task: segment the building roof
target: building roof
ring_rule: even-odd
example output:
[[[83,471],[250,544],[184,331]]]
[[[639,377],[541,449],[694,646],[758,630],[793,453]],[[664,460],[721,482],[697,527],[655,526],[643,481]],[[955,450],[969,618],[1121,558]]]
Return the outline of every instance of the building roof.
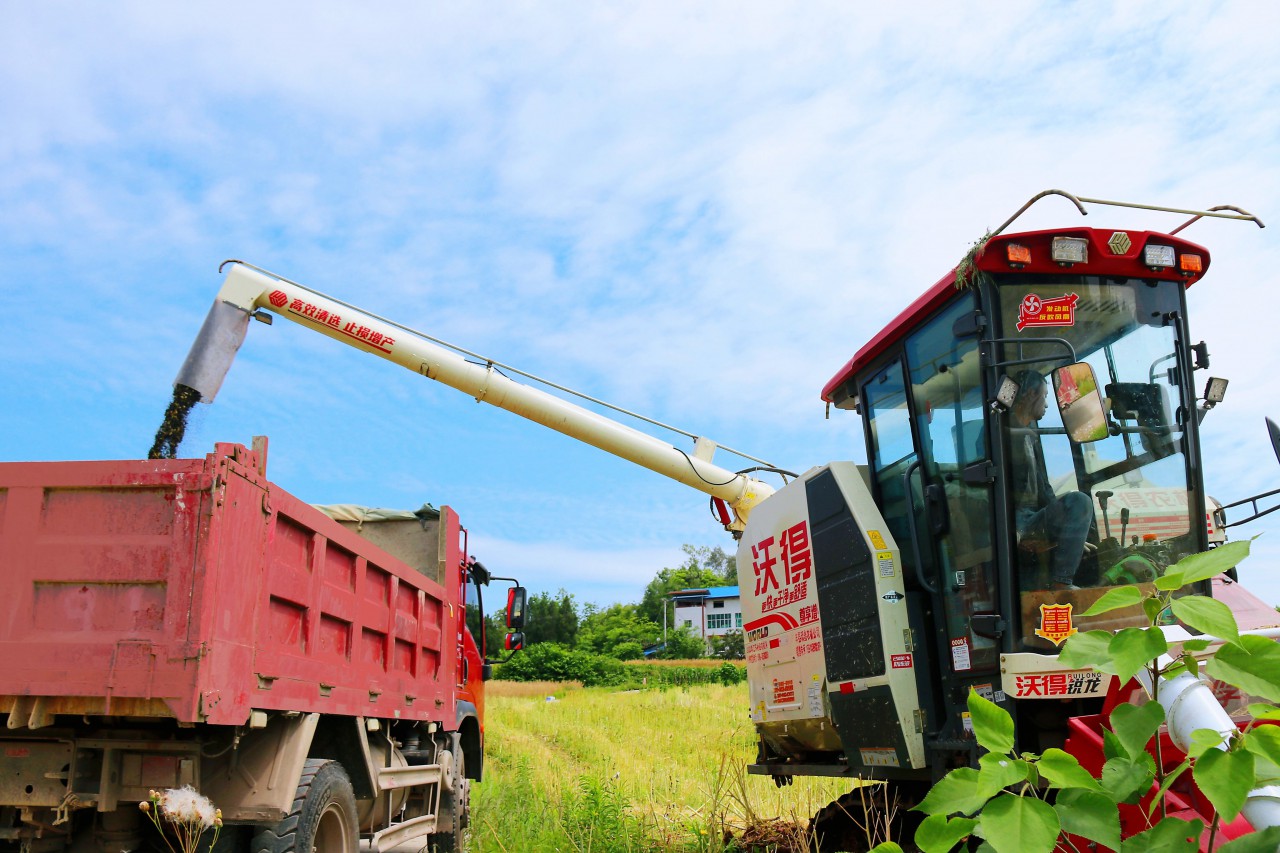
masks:
[[[739,597],[739,586],[726,586],[677,590],[669,592],[668,596],[678,601],[689,602],[698,602],[709,599],[726,599]]]

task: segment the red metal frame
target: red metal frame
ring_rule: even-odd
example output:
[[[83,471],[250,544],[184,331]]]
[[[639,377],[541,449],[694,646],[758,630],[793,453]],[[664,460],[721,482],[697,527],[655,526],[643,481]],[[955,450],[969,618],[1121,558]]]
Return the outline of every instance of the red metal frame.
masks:
[[[1159,232],[1124,231],[1130,241],[1129,249],[1120,253],[1115,253],[1109,244],[1113,235],[1122,229],[1097,229],[1076,227],[1041,231],[1004,234],[991,238],[975,258],[974,263],[978,269],[995,273],[1021,272],[1047,274],[1071,271],[1085,274],[1124,277],[1139,277],[1182,281],[1188,286],[1202,278],[1210,263],[1209,253],[1203,246]],[[918,326],[950,299],[956,288],[956,273],[953,269],[927,290],[859,350],[822,388],[821,399],[833,403],[835,391]],[[1198,254],[1203,258],[1202,271],[1192,276],[1185,276],[1176,270],[1153,271],[1142,263],[1143,251],[1149,241],[1173,246],[1177,255],[1186,252]],[[1054,237],[1083,237],[1089,241],[1089,262],[1066,271],[1050,258],[1050,245]],[[1011,242],[1031,248],[1032,262],[1016,269],[1008,263],[1005,246]]]
[[[462,654],[476,656],[465,691],[482,699],[478,655],[469,643],[458,583],[446,589],[265,479],[257,454],[240,445],[220,444],[203,460],[0,463],[0,698],[42,697],[49,713],[164,714],[185,722],[244,725],[252,708],[432,720],[454,729]],[[462,567],[458,515],[445,506],[440,517],[448,567]]]

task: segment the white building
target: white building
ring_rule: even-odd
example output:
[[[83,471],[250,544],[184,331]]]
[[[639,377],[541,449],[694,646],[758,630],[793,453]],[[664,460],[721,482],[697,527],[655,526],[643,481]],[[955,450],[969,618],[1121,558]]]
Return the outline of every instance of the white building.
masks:
[[[668,593],[675,603],[675,628],[689,627],[696,636],[701,636],[710,648],[710,637],[723,635],[742,630],[742,612],[738,586],[725,586],[711,588],[678,590]]]

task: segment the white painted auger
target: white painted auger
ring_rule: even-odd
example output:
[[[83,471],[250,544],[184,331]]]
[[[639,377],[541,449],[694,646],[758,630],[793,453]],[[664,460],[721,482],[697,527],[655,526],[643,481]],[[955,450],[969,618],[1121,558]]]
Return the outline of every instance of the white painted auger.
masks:
[[[689,453],[652,436],[503,375],[492,362],[478,365],[436,344],[418,332],[242,263],[231,262],[229,273],[174,383],[196,389],[203,402],[212,402],[242,342],[251,316],[264,309],[473,396],[477,400],[516,414],[649,469],[726,502],[736,516],[725,526],[734,531],[741,531],[751,510],[775,490],[759,480],[721,468],[709,461],[715,444],[700,438]]]

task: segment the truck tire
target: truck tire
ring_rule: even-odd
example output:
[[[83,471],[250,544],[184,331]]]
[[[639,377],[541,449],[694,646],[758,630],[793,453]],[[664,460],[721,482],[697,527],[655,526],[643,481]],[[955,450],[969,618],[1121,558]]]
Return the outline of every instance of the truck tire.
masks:
[[[428,848],[429,853],[462,853],[465,847],[470,815],[469,807],[470,781],[465,774],[465,757],[456,733],[452,738],[453,767],[452,772],[452,784],[441,791],[438,816],[441,829],[431,836]]]
[[[251,846],[251,853],[358,853],[357,815],[353,790],[348,775],[338,762],[325,759],[308,759],[305,763],[290,813],[277,824],[259,826]]]

